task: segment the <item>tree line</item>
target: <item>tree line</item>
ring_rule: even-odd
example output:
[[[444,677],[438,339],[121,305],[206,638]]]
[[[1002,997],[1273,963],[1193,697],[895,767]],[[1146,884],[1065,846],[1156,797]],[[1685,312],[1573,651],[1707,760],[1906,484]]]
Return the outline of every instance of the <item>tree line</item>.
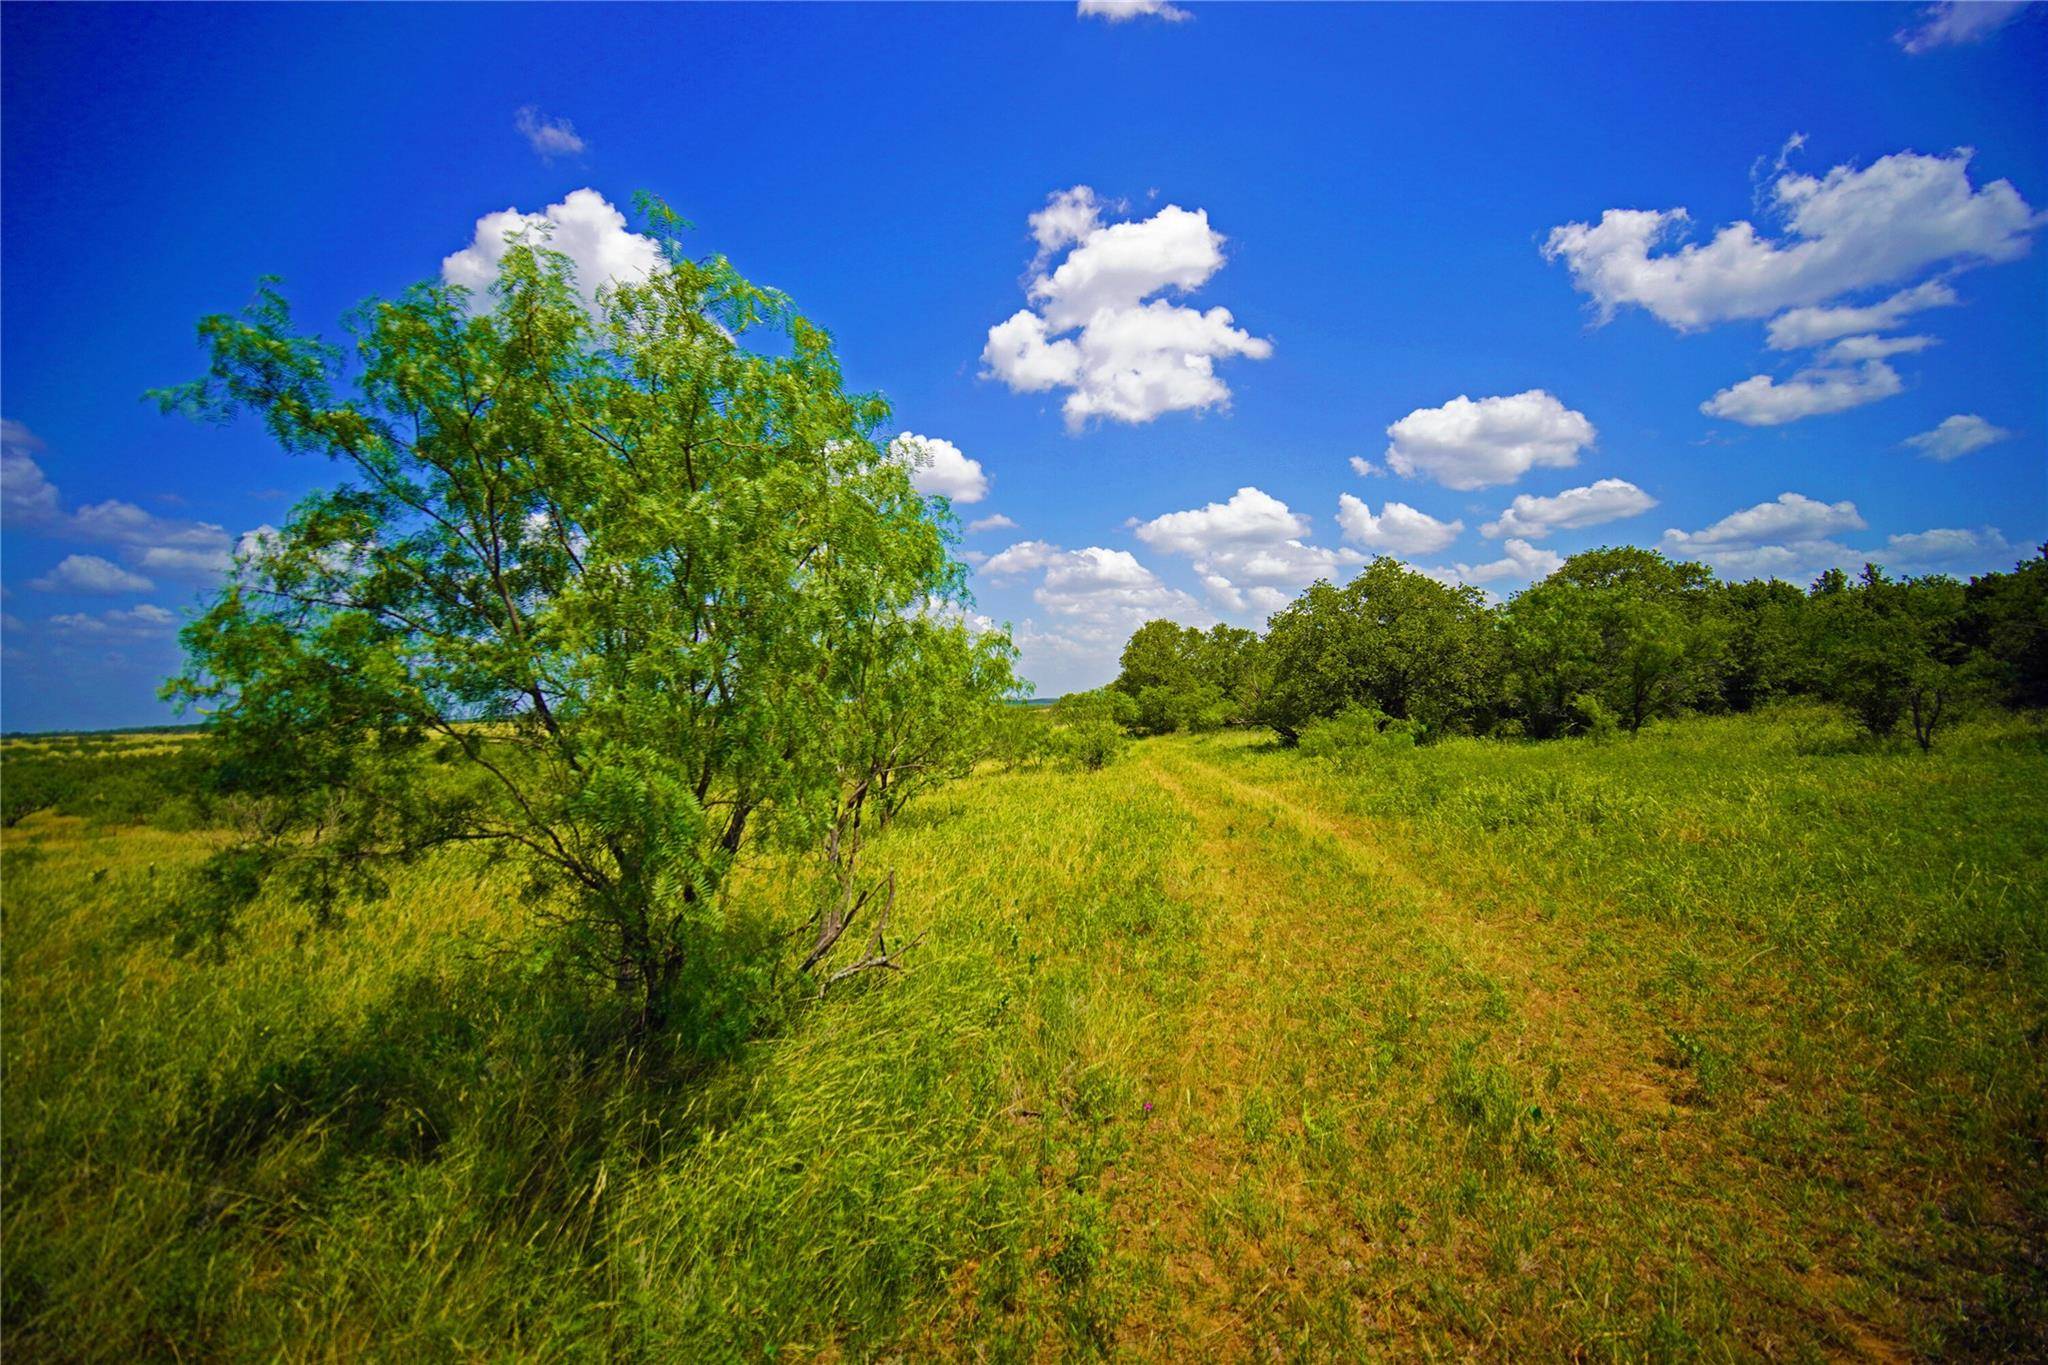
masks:
[[[1159,619],[1145,623],[1127,641],[1117,679],[1087,703],[1138,735],[1263,724],[1291,745],[1313,727],[1337,721],[1420,740],[1455,734],[1537,738],[1636,731],[1656,718],[1688,711],[1743,712],[1784,697],[1818,697],[1840,706],[1873,736],[1908,728],[1923,751],[1960,709],[1981,701],[2022,708],[2048,706],[2048,547],[2012,570],[1960,581],[1950,576],[1893,577],[1874,564],[1854,576],[1832,568],[1804,590],[1780,580],[1720,581],[1707,566],[1627,546],[1582,551],[1550,575],[1496,606],[1474,587],[1449,585],[1381,556],[1344,587],[1320,580],[1270,618],[1264,635],[1225,624],[1202,630]]]

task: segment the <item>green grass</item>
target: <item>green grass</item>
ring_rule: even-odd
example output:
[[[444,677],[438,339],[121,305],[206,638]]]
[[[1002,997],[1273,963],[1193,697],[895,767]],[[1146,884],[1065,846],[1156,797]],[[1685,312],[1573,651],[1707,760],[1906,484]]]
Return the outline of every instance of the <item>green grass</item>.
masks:
[[[4,831],[4,1085],[0,1131],[5,1345],[29,1358],[992,1356],[1387,1355],[1789,1356],[2042,1354],[2048,1017],[2048,730],[2021,718],[1961,727],[1931,755],[1858,743],[1845,724],[1805,710],[1670,724],[1609,745],[1469,742],[1316,760],[1247,734],[1142,741],[1105,772],[989,771],[912,809],[870,852],[898,875],[897,930],[926,935],[905,975],[855,980],[815,1008],[779,989],[763,1031],[727,1058],[620,1052],[608,1001],[526,953],[531,927],[487,860],[440,857],[330,933],[266,920],[220,966],[172,958],[158,927],[162,899],[217,836],[131,799],[118,772],[97,804],[79,783]],[[794,883],[765,868],[735,894],[762,923],[779,923]],[[2,780],[50,757],[7,745]],[[103,744],[61,762],[113,763]]]

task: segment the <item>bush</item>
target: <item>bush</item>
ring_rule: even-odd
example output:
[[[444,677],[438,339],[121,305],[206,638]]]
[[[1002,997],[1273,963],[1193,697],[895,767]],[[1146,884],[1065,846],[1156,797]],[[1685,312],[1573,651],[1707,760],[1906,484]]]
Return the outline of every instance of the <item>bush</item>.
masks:
[[[1571,708],[1582,733],[1596,744],[1606,744],[1616,737],[1620,729],[1620,717],[1595,694],[1589,692],[1578,694],[1572,698]]]
[[[1058,756],[1069,764],[1088,771],[1098,771],[1116,760],[1128,745],[1129,739],[1115,726],[1092,723],[1084,726],[1071,727],[1061,732]]]
[[[1000,708],[991,722],[986,757],[1007,769],[1035,767],[1050,757],[1052,732],[1047,708],[1037,705],[1014,704]]]
[[[1132,727],[1138,734],[1163,734],[1177,731],[1206,732],[1223,728],[1232,719],[1232,707],[1221,689],[1211,684],[1189,681],[1180,685],[1141,688],[1135,695],[1136,716]]]
[[[1049,754],[1059,762],[1089,771],[1098,771],[1113,762],[1129,744],[1124,728],[1134,720],[1135,705],[1127,695],[1110,687],[1090,692],[1072,694],[1059,700],[1052,708],[1049,733],[1046,743]]]
[[[1304,755],[1348,763],[1370,754],[1382,754],[1414,748],[1423,733],[1420,725],[1413,721],[1394,719],[1376,708],[1355,705],[1331,717],[1310,721],[1301,728],[1298,747]]]
[[[199,828],[212,820],[211,800],[200,779],[207,755],[202,742],[181,740],[139,749],[116,740],[79,740],[62,747],[27,749],[9,746],[0,783],[0,823],[10,828],[31,813],[46,809],[85,819],[95,825],[146,825],[175,830]]]

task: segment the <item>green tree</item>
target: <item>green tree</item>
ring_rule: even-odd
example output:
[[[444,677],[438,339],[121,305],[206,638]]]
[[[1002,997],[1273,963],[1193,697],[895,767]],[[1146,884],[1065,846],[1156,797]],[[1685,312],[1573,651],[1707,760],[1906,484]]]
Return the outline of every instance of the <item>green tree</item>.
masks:
[[[1872,736],[1886,736],[1908,719],[1921,750],[1930,750],[1937,732],[1974,690],[1978,670],[1964,639],[1966,595],[1962,584],[1945,576],[1893,580],[1871,563],[1853,583],[1839,576],[1818,581],[1812,603],[1818,663],[1824,694],[1848,711]]]
[[[1127,641],[1120,657],[1120,671],[1115,686],[1132,697],[1149,688],[1172,687],[1195,679],[1202,636],[1200,631],[1166,619],[1155,619],[1140,626]]]
[[[1732,711],[1746,712],[1777,698],[1812,690],[1811,653],[1804,636],[1806,596],[1795,586],[1773,578],[1721,585],[1715,596],[1715,608],[1724,625],[1726,649],[1719,681],[1720,702]]]
[[[2015,566],[2012,572],[1985,575],[1972,580],[1966,590],[1966,638],[1982,659],[1985,672],[2007,704],[2022,707],[2048,707],[2048,546],[2044,546],[2034,557]]]
[[[1256,694],[1258,676],[1252,662],[1259,638],[1249,630],[1220,624],[1205,632],[1160,618],[1141,625],[1126,643],[1114,687],[1135,702],[1130,725],[1138,734],[1158,734],[1182,730],[1203,731],[1245,721]]]
[[[1334,716],[1353,706],[1374,708],[1395,720],[1416,722],[1424,735],[1468,726],[1492,705],[1494,636],[1483,598],[1475,588],[1448,586],[1381,556],[1342,590],[1320,581],[1270,619],[1264,650],[1268,678],[1257,716],[1291,742],[1310,720]]]
[[[1121,655],[1119,676],[1111,686],[1133,703],[1129,710],[1129,726],[1139,734],[1169,733],[1180,729],[1201,728],[1200,722],[1221,704],[1221,692],[1208,686],[1202,675],[1200,655],[1204,638],[1199,630],[1158,618],[1139,627],[1128,640]]]
[[[1257,633],[1249,629],[1218,623],[1205,633],[1198,654],[1199,672],[1204,681],[1214,685],[1222,695],[1228,714],[1227,723],[1246,724],[1257,706],[1267,681],[1262,642]]]
[[[1669,714],[1710,693],[1724,648],[1724,627],[1710,607],[1711,572],[1701,564],[1670,561],[1657,552],[1634,546],[1585,551],[1568,559],[1559,570],[1509,602],[1504,619],[1510,683],[1530,734],[1547,737],[1565,729],[1584,708],[1575,698],[1594,697],[1632,734],[1653,717]]]
[[[961,768],[952,736],[974,737],[988,708],[1013,687],[1007,641],[971,638],[948,610],[964,598],[963,571],[948,555],[949,511],[923,499],[874,439],[888,413],[880,398],[845,392],[829,338],[778,295],[745,282],[723,259],[690,260],[675,217],[651,202],[646,213],[666,263],[642,282],[602,288],[594,314],[579,299],[569,260],[532,237],[513,243],[489,298],[427,284],[353,314],[353,393],[344,392],[344,352],[295,330],[284,299],[267,283],[248,312],[201,322],[212,363],[204,379],[160,395],[165,406],[220,420],[254,413],[289,452],[328,456],[346,480],[299,503],[282,530],[247,551],[212,607],[183,632],[189,667],[165,691],[210,715],[220,758],[213,782],[251,812],[250,836],[209,863],[198,900],[218,930],[267,885],[332,916],[345,897],[380,893],[386,866],[450,844],[488,844],[518,867],[567,951],[628,991],[642,1029],[665,1021],[681,981],[703,982],[727,931],[725,888],[736,863],[755,846],[822,849],[848,885],[860,814]]]

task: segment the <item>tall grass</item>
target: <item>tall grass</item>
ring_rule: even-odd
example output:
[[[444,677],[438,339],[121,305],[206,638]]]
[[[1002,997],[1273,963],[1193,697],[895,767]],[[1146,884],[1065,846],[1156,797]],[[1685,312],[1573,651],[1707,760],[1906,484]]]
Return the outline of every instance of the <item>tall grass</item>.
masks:
[[[1452,741],[1423,750],[1372,748],[1356,763],[1314,761],[1243,739],[1194,742],[1189,748],[1237,781],[1392,844],[1547,998],[1523,1005],[1566,1043],[1562,1065],[1671,1105],[1656,1140],[1668,1146],[1640,1179],[1690,1176],[1675,1198],[1736,1211],[1702,1236],[1716,1269],[1700,1289],[1751,1296],[1724,1312],[1707,1304],[1697,1346],[1723,1333],[1777,1345],[1812,1340],[1813,1326],[1786,1323],[1796,1312],[1829,1313],[1821,1341],[1852,1352],[2032,1354],[2048,1348],[2048,1188],[2041,1167],[2048,1113],[2048,732],[2039,719],[1983,718],[1928,756],[1903,741],[1872,743],[1827,710],[1797,705],[1763,717],[1685,719],[1606,745]],[[1662,1327],[1634,1339],[1643,1346],[1686,1340],[1682,1315],[1662,1310]]]
[[[1819,711],[1674,723],[1610,745],[1454,742],[1342,764],[1281,750],[1259,735],[1145,741],[1102,772],[986,772],[909,811],[870,851],[900,886],[892,935],[924,936],[905,974],[854,978],[817,1005],[785,979],[765,983],[749,1037],[631,1052],[606,994],[550,967],[512,890],[486,859],[440,856],[329,932],[262,916],[219,965],[172,956],[160,928],[162,899],[214,836],[126,807],[28,813],[4,832],[0,1161],[5,1344],[28,1358],[649,1358],[1233,1352],[2026,1353],[2041,1346],[2045,1038],[2048,1034],[2048,736],[2030,721],[1980,722],[1929,755],[1865,745]],[[733,892],[750,933],[795,924],[800,882],[762,867]]]
[[[9,835],[6,859],[6,1321],[9,1340],[52,1355],[105,1359],[144,1350],[227,1356],[484,1353],[716,1355],[883,1343],[932,1315],[960,1266],[994,1264],[987,1330],[1043,1312],[1035,1262],[1063,1244],[1061,1200],[1040,1181],[1043,1166],[1104,1161],[1132,1051],[1166,997],[1186,989],[1195,944],[1160,870],[1185,824],[1158,791],[1105,802],[1100,778],[1047,773],[988,776],[901,818],[875,856],[899,877],[895,932],[927,935],[901,979],[850,982],[722,1066],[621,1051],[606,999],[534,965],[520,909],[483,860],[448,857],[418,869],[338,931],[309,933],[291,919],[259,925],[221,967],[174,960],[152,928],[160,888],[204,849],[205,837],[35,814]],[[739,893],[769,907],[790,889],[766,874]]]

